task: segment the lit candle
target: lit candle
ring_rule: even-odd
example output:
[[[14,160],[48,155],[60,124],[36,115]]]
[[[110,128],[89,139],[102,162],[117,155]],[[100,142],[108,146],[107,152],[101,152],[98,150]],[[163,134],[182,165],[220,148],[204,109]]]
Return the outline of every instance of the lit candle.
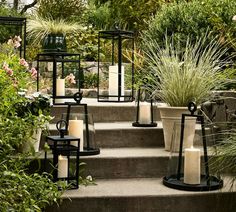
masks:
[[[115,66],[109,66],[109,95],[113,95],[118,96],[118,65],[113,65]],[[124,95],[124,66],[122,66],[121,69],[121,95]],[[119,99],[116,97],[109,97],[109,100],[113,100],[116,101]],[[125,98],[119,98],[122,100]]]
[[[80,138],[80,151],[83,151],[83,127],[84,123],[83,125],[83,120],[69,120],[69,125],[68,127],[69,135],[72,136],[79,138]],[[78,142],[77,141],[73,141],[72,143],[71,141],[71,145],[78,146]]]
[[[187,148],[185,149],[184,166],[184,183],[189,184],[200,184],[200,179],[201,175],[200,170],[200,158],[201,156],[200,149],[198,149],[191,147],[192,148]]]
[[[56,96],[65,96],[65,79],[60,79],[59,77],[56,81]],[[56,99],[56,101],[54,102],[59,103],[64,103],[64,100],[62,99]]]
[[[59,155],[58,158],[58,178],[67,178],[68,176],[68,160],[67,158],[62,156],[63,155]]]
[[[147,102],[140,102],[139,107],[139,123],[142,124],[150,124],[151,122],[151,105]]]

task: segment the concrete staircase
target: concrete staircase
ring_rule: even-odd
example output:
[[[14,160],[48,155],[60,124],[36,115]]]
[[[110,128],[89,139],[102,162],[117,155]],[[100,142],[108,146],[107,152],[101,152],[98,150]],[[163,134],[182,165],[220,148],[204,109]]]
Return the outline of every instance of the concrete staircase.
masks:
[[[236,212],[236,193],[230,192],[226,182],[224,188],[218,191],[204,192],[193,192],[181,191],[165,187],[162,183],[162,177],[167,174],[167,166],[169,158],[169,153],[164,150],[163,132],[158,110],[155,108],[155,120],[158,120],[158,127],[152,128],[136,128],[131,125],[135,118],[135,107],[134,103],[95,103],[92,101],[88,101],[89,111],[94,117],[96,133],[96,142],[101,151],[100,155],[81,157],[81,161],[86,162],[86,173],[96,178],[97,185],[93,186],[82,186],[77,190],[67,190],[62,197],[63,201],[59,208],[56,204],[45,211],[49,212],[114,212],[186,212],[207,212],[211,210],[213,212]],[[56,117],[54,121],[58,120],[63,112],[64,114],[67,109],[63,106],[54,106],[52,114]],[[51,128],[51,134],[56,133],[54,124]],[[77,107],[76,111],[81,110]]]

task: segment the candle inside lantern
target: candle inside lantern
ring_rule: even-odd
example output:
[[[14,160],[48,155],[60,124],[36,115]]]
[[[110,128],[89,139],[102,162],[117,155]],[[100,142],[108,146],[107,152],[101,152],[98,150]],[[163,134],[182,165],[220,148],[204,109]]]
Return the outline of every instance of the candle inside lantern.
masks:
[[[109,95],[113,95],[118,96],[118,89],[119,85],[118,80],[119,76],[118,71],[118,65],[113,65],[115,66],[109,66]],[[124,66],[121,66],[121,82],[120,87],[121,85],[121,95],[123,96],[124,94]],[[117,101],[118,99],[117,97],[109,97],[109,100]],[[119,100],[123,100],[124,99],[123,97]]]
[[[72,136],[79,138],[80,138],[80,151],[83,151],[83,127],[84,123],[83,125],[83,120],[69,120],[68,131],[69,131],[69,135]],[[73,141],[72,140],[71,145],[76,146],[78,146],[78,142],[77,141]]]
[[[60,79],[59,77],[56,81],[56,96],[65,96],[65,79]],[[58,103],[64,103],[64,99],[56,99],[55,102]]]
[[[184,166],[184,183],[189,184],[200,184],[201,173],[200,172],[200,158],[201,156],[200,149],[195,148],[191,147],[192,148],[187,148],[185,149]]]
[[[142,124],[150,124],[151,122],[151,107],[150,103],[146,102],[140,102],[139,107],[139,123]]]
[[[58,178],[67,178],[68,176],[68,160],[67,158],[62,156],[63,155],[59,155],[58,158]]]

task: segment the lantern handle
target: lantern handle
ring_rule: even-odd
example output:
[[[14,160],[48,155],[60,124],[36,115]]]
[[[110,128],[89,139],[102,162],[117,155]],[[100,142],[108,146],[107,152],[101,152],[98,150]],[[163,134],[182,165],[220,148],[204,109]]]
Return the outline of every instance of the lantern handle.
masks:
[[[195,115],[194,114],[197,109],[197,104],[196,106],[195,102],[190,102],[188,105],[188,109],[191,113],[191,115]]]
[[[73,97],[76,102],[76,103],[80,104],[81,100],[82,100],[82,96],[83,92],[81,90],[80,92],[76,92]]]
[[[67,130],[67,127],[68,123],[63,119],[59,120],[56,124],[56,127],[59,133],[60,133],[60,137],[63,138],[64,138],[64,136]],[[62,128],[63,122],[65,124],[65,128]]]

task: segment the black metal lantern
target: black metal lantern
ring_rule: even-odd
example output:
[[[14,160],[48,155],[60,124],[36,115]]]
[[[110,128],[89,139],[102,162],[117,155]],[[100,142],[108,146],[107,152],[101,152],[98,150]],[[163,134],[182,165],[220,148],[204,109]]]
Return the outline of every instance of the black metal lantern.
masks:
[[[177,171],[175,174],[171,173],[170,175],[163,178],[163,184],[168,187],[181,190],[194,191],[206,191],[220,189],[223,185],[223,181],[214,176],[210,176],[209,172],[208,157],[206,139],[206,135],[204,121],[204,117],[201,115],[194,115],[194,113],[197,109],[195,103],[191,102],[188,107],[191,114],[182,114],[181,127],[179,149],[177,160],[176,166],[177,164]],[[184,140],[184,133],[186,122],[186,120],[194,117],[200,121],[202,134],[201,138],[203,145],[203,158],[204,162],[202,167],[204,168],[204,175],[201,171],[201,153],[200,149],[192,146],[184,149],[184,143],[186,144]],[[182,156],[184,150],[184,161]],[[182,166],[184,162],[184,168]]]
[[[80,138],[75,137],[66,135],[65,134],[67,126],[67,122],[64,120],[60,120],[57,124],[57,129],[60,133],[60,135],[58,136],[48,136],[46,137],[46,141],[49,145],[53,155],[53,179],[55,182],[61,180],[61,181],[65,181],[70,187],[69,188],[73,189],[77,189],[79,186],[79,157],[80,147],[79,142],[80,144]],[[72,142],[76,142],[78,144],[77,146],[73,145],[72,146]],[[45,162],[47,159],[47,152],[45,152]]]
[[[157,123],[153,121],[154,114],[153,105],[153,99],[152,99],[150,94],[147,89],[147,84],[148,80],[146,79],[144,79],[143,86],[141,86],[138,90],[137,97],[136,102],[137,100],[137,107],[136,120],[133,124],[132,122],[132,126],[137,127],[156,127],[157,125]]]
[[[66,129],[67,134],[80,138],[80,155],[82,156],[87,155],[95,155],[100,154],[100,149],[96,147],[95,137],[95,133],[93,120],[91,114],[88,113],[88,109],[87,104],[85,104],[81,103],[82,97],[82,92],[74,94],[74,97],[75,103],[69,102],[65,103],[67,106],[67,113],[62,115],[68,124],[67,128]],[[83,111],[80,113],[78,113],[78,107],[82,107]],[[72,111],[73,107],[77,109],[77,111]]]
[[[7,41],[4,39],[8,39],[11,37],[9,37],[10,35],[13,40],[14,43],[14,39],[20,40],[19,39],[17,36],[20,36],[21,40],[20,46],[19,47],[19,51],[20,57],[26,58],[26,18],[20,17],[1,16],[0,17],[0,25],[4,25],[5,28],[2,28],[3,32],[0,39],[1,39],[0,42],[2,42]]]
[[[57,52],[53,52],[51,53],[41,53],[37,55],[37,71],[38,69],[37,76],[37,90],[43,93],[47,93],[52,95],[53,100],[53,104],[65,104],[65,102],[73,101],[74,93],[80,92],[83,80],[83,73],[80,67],[80,54],[73,53]]]
[[[98,39],[98,92],[97,97],[99,102],[128,102],[133,101],[134,68],[134,36],[133,32],[127,31],[123,31],[117,29],[113,31],[100,31]]]

